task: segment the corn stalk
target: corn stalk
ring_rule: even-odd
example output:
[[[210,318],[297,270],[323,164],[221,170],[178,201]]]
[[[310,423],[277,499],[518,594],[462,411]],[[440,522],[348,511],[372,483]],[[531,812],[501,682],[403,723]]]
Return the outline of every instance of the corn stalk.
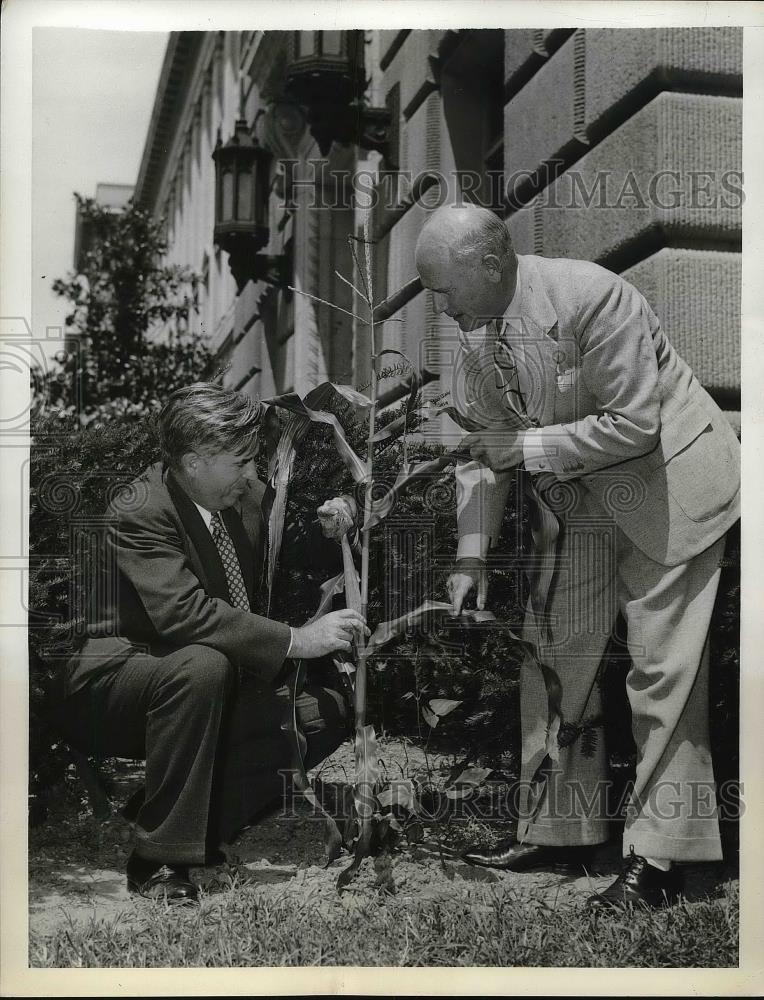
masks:
[[[369,396],[370,400],[366,463],[366,483],[361,544],[361,566],[359,587],[354,586],[356,571],[345,536],[343,552],[348,606],[353,607],[355,600],[361,605],[357,608],[365,621],[368,609],[369,577],[370,523],[372,514],[374,475],[373,461],[377,400],[378,369],[377,328],[374,319],[373,277],[369,212],[366,217],[363,232],[364,268],[360,265],[354,243],[351,246],[365,294],[364,298],[368,316],[371,362]],[[374,727],[366,724],[367,700],[367,645],[363,635],[359,635],[357,647],[357,663],[354,688],[355,750],[356,769],[354,791],[358,829],[353,862],[339,876],[337,886],[340,891],[348,884],[358,870],[364,858],[370,854],[374,810],[372,803],[378,770],[376,758],[376,738]]]
[[[352,498],[344,497],[327,502],[319,512],[327,520],[344,518],[344,528],[325,533],[342,545],[343,575],[330,582],[316,617],[328,610],[332,594],[344,588],[347,607],[357,610],[365,620],[368,613],[370,532],[390,513],[399,494],[419,477],[444,472],[448,466],[467,456],[458,447],[434,459],[418,463],[408,462],[405,437],[412,417],[425,420],[448,414],[467,431],[479,427],[451,406],[429,403],[416,407],[417,392],[425,380],[402,354],[412,371],[409,390],[395,390],[395,399],[408,391],[410,398],[403,414],[380,431],[376,429],[377,410],[392,400],[378,395],[381,356],[401,352],[378,349],[377,329],[419,283],[417,278],[380,305],[374,306],[371,225],[367,214],[361,239],[349,238],[361,289],[339,274],[363,301],[362,316],[296,288],[291,290],[328,307],[350,315],[369,330],[371,361],[367,397],[347,387],[324,383],[302,398],[290,393],[264,402],[290,411],[273,478],[277,491],[277,501],[270,523],[271,557],[269,584],[272,580],[283,528],[287,486],[298,441],[311,421],[332,425],[336,447],[357,484],[365,483],[361,536],[361,566],[358,572],[347,535],[356,513]],[[337,877],[338,891],[346,887],[372,851],[372,842],[382,840],[384,853],[386,824],[391,819],[380,815],[385,805],[385,792],[379,788],[380,773],[374,727],[367,723],[367,661],[385,644],[404,632],[410,620],[434,613],[447,614],[451,605],[431,601],[396,621],[381,623],[368,641],[360,634],[356,641],[353,692],[355,723],[355,772],[353,790],[356,831],[353,862]],[[539,661],[533,645],[513,636],[523,651],[526,661],[542,671],[548,696],[548,731],[545,761],[533,779],[538,798],[545,790],[547,771],[558,754],[558,735],[563,721],[559,679],[555,671]],[[319,409],[333,391],[368,412],[368,432],[365,462],[352,450],[336,417]],[[403,433],[404,460],[393,487],[382,497],[374,501],[374,445]],[[304,771],[297,719],[293,715],[286,726],[295,741],[295,786],[311,799],[311,788]],[[437,698],[423,716],[431,727],[460,703]],[[328,821],[327,849],[330,861],[339,855],[337,826]],[[487,612],[466,612],[460,617],[478,624],[494,617]],[[544,595],[549,580],[543,579],[537,586]],[[345,663],[345,678],[350,683],[351,668]],[[358,260],[357,243],[363,247],[363,261]],[[295,675],[294,695],[299,682],[299,673]],[[535,526],[534,537],[545,526]]]

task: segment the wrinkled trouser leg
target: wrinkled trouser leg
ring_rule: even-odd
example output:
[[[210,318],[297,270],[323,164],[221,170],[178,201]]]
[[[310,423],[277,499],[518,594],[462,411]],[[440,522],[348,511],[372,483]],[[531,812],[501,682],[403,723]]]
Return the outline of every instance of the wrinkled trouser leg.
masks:
[[[634,792],[628,807],[623,844],[624,857],[632,844],[637,854],[679,861],[714,861],[722,858],[708,727],[708,631],[717,591],[725,542],[724,537],[683,565],[669,568],[653,563],[624,538],[619,561],[619,588],[628,628],[628,643],[632,664],[626,683],[632,714],[632,727],[638,753]]]
[[[250,676],[239,680],[226,656],[201,645],[186,647],[161,658],[137,653],[116,669],[98,676],[59,706],[58,719],[61,730],[80,750],[100,756],[119,756],[146,760],[145,798],[136,818],[136,852],[147,859],[180,864],[201,864],[220,841],[229,839],[281,795],[291,761],[289,742],[281,726],[288,701],[286,690],[259,684]],[[298,697],[296,713],[307,738],[306,764],[310,768],[337,747],[343,738],[344,700],[337,692],[308,680]]]
[[[617,613],[614,579],[616,552],[616,525],[580,488],[572,487],[570,508],[561,518],[555,573],[546,608],[552,638],[548,641],[529,605],[522,635],[538,645],[539,658],[557,672],[562,688],[561,705],[565,721],[575,723],[594,718],[601,713],[601,699],[596,677]],[[606,797],[607,762],[603,727],[595,727],[596,745],[590,754],[585,752],[580,737],[568,747],[556,749],[556,739],[551,740],[553,752],[559,752],[559,759],[553,763],[540,804],[529,786],[547,752],[548,706],[544,676],[536,666],[524,665],[521,676],[522,753],[520,782],[518,840],[541,845],[591,845],[607,840]]]
[[[724,538],[684,564],[669,568],[653,562],[636,549],[594,501],[581,491],[573,508],[564,515],[558,549],[558,566],[547,609],[551,619],[552,641],[539,644],[540,658],[556,669],[562,685],[562,707],[566,721],[577,722],[601,712],[596,676],[619,606],[626,620],[632,666],[626,679],[638,756],[634,792],[629,804],[623,844],[625,856],[632,845],[637,854],[680,861],[716,860],[722,858],[708,732],[708,630],[718,585]],[[519,838],[530,843],[553,845],[588,845],[606,840],[607,769],[603,733],[600,727],[596,753],[587,757],[579,740],[561,751],[550,773],[547,790],[535,817],[533,796],[524,791],[546,754],[548,714],[545,683],[538,668],[524,667],[521,682],[522,755]],[[524,630],[525,638],[538,639],[537,622],[529,609]]]
[[[96,677],[61,706],[61,727],[77,747],[100,756],[121,756],[146,760],[144,800],[135,820],[136,852],[146,859],[181,864],[199,864],[204,862],[209,822],[209,806],[220,733],[234,688],[235,672],[224,654],[205,646],[191,645],[163,657],[135,654],[118,668]]]

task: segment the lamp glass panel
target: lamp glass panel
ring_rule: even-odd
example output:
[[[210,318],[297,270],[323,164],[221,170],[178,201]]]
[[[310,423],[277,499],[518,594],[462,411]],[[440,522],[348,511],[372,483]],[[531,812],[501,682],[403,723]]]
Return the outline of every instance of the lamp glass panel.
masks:
[[[339,56],[342,54],[342,40],[343,32],[339,31],[324,31],[322,34],[322,54],[326,55]]]
[[[248,171],[243,171],[238,174],[238,191],[236,219],[240,221],[252,221],[253,217],[253,181],[252,174]]]
[[[301,31],[296,33],[297,39],[297,44],[296,49],[298,58],[309,56],[315,54],[315,34],[311,31]]]
[[[222,193],[221,206],[222,220],[227,221],[233,219],[234,183],[233,171],[229,169],[224,171],[222,178]]]

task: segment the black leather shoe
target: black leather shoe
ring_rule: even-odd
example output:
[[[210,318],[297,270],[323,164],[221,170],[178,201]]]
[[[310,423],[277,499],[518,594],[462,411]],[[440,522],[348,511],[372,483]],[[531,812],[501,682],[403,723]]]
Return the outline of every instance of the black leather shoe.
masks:
[[[167,901],[172,904],[193,903],[198,900],[198,889],[190,880],[187,866],[173,866],[159,862],[148,861],[133,853],[128,860],[126,868],[128,891],[150,899]]]
[[[633,847],[622,871],[616,880],[602,892],[592,896],[586,901],[589,907],[616,907],[620,908],[631,905],[640,905],[652,908],[670,906],[677,900],[681,887],[681,878],[678,872],[673,868],[668,871],[661,870],[649,864],[644,857],[635,854]]]
[[[520,843],[511,837],[501,841],[493,847],[484,847],[480,845],[472,845],[461,853],[462,859],[473,865],[519,872],[538,867],[543,867],[561,864],[574,865],[583,864],[591,855],[591,848],[578,846],[549,846]]]

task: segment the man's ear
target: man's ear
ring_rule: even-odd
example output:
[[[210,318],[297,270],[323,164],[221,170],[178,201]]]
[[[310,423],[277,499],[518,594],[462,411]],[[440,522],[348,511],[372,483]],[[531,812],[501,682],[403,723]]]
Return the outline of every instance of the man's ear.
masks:
[[[494,254],[485,254],[481,260],[482,265],[489,279],[492,283],[499,283],[502,278],[502,267],[500,258]]]
[[[180,463],[181,470],[188,476],[193,477],[196,473],[197,468],[200,458],[199,454],[194,451],[185,453],[181,456]]]

